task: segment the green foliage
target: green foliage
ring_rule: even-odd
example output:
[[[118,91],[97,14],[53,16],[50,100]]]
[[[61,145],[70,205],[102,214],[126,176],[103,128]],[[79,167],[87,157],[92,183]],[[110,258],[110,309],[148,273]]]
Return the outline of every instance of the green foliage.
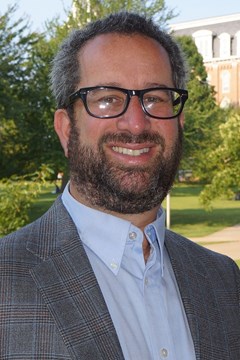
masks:
[[[207,73],[205,69],[202,56],[200,55],[196,46],[192,38],[188,36],[176,37],[186,55],[186,59],[189,66],[189,80],[187,85],[189,93],[189,98],[186,104],[185,111],[185,121],[184,132],[185,136],[184,141],[184,151],[182,165],[183,168],[192,170],[194,175],[202,180],[209,181],[209,174],[205,171],[206,167],[206,158],[208,157],[208,153],[218,145],[219,141],[218,131],[217,130],[220,124],[225,121],[224,115],[220,108],[216,105],[215,98],[215,93],[212,87],[207,84]]]
[[[74,0],[73,2],[75,10],[73,14],[69,13],[68,22],[65,24],[69,27],[82,27],[90,21],[95,20],[108,14],[123,10],[136,12],[144,15],[148,17],[153,17],[157,22],[162,24],[163,26],[167,21],[175,16],[174,11],[167,8],[164,0],[151,0],[147,1],[137,0],[120,0],[116,1],[104,0],[94,0],[88,1],[78,0]]]
[[[49,176],[51,174],[52,170],[46,166],[42,166],[40,171],[28,175],[22,176],[13,176],[8,179],[3,179],[0,184],[0,234],[3,235],[7,234],[25,225],[29,222],[29,216],[28,211],[34,200],[40,193],[44,184],[46,180]]]
[[[183,35],[185,36],[180,36],[176,37],[177,42],[178,41],[186,56],[187,61],[189,68],[189,80],[191,81],[195,79],[196,79],[201,83],[202,81],[202,83],[206,82],[207,78],[207,74],[203,61],[202,55],[199,53],[194,41],[191,36],[187,36]]]
[[[0,17],[0,54],[1,58],[0,71],[0,178],[9,177],[15,174],[21,175],[36,171],[43,163],[54,164],[55,173],[64,167],[65,161],[61,147],[53,128],[54,102],[49,89],[49,78],[50,64],[58,45],[56,40],[48,40],[44,34],[31,33],[25,19],[21,18],[15,22],[13,20],[17,6],[13,6],[8,9],[7,13]]]
[[[212,178],[211,183],[207,185],[201,193],[200,199],[206,208],[211,208],[212,199],[225,195],[229,198],[233,198],[235,192],[240,192],[240,117],[240,111],[232,110],[227,121],[219,126],[219,133],[221,141],[217,148],[211,152],[208,157],[208,166],[211,170]]]
[[[27,154],[24,160],[25,161],[24,172],[36,171],[42,163],[54,164],[54,168],[56,172],[60,169],[65,160],[63,154],[60,144],[53,127],[53,120],[55,108],[54,102],[49,87],[49,80],[50,64],[55,53],[57,44],[53,45],[51,41],[48,41],[44,38],[42,36],[32,49],[27,66],[31,75],[25,88],[24,98],[27,99],[27,110],[24,115],[24,122],[21,130],[25,135],[23,141],[27,148]]]
[[[26,76],[27,72],[25,64],[31,47],[36,40],[35,35],[27,33],[28,27],[26,22],[23,18],[13,21],[13,16],[16,10],[16,5],[8,8],[7,12],[4,15],[0,16],[0,54],[1,58],[0,67],[0,97],[1,101],[0,106],[0,117],[4,116],[7,119],[11,119],[16,113],[19,117],[21,113],[21,103],[18,99],[19,91],[19,87]]]
[[[30,32],[26,21],[24,18],[14,21],[14,16],[16,9],[16,5],[8,8],[6,14],[0,16],[0,55],[1,59],[0,66],[0,157],[0,178],[13,175],[15,173],[27,173],[30,139],[29,133],[30,131],[29,120],[32,115],[31,98],[34,89],[28,91],[32,73],[29,65],[32,51],[41,37],[38,34]],[[36,123],[37,117],[33,117]]]

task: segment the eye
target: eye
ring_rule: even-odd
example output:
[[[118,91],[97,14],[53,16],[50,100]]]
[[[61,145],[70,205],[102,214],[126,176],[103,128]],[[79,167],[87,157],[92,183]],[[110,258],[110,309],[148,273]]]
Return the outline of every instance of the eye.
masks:
[[[159,106],[168,103],[171,99],[171,95],[169,91],[161,90],[155,90],[144,94],[144,104],[149,107],[154,106]]]
[[[158,103],[163,101],[167,101],[162,98],[158,96],[154,96],[150,95],[151,96],[148,96],[144,98],[144,102],[147,104],[153,104]]]
[[[99,103],[107,105],[110,104],[108,105],[112,104],[110,105],[121,104],[123,100],[123,99],[115,95],[107,95],[109,96],[102,97],[97,100]]]
[[[123,99],[119,97],[113,96],[105,96],[107,97],[102,97],[98,99],[97,104],[97,106],[101,109],[114,109],[114,111],[117,111],[123,107],[124,103]]]

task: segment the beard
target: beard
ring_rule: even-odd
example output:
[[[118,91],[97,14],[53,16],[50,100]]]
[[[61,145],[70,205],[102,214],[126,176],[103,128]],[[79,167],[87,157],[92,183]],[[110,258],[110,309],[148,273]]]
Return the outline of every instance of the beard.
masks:
[[[125,214],[138,214],[152,209],[162,203],[173,184],[181,157],[182,149],[182,128],[178,124],[178,136],[172,147],[170,154],[164,156],[164,152],[166,147],[164,138],[157,133],[153,133],[145,132],[137,136],[124,133],[109,133],[102,136],[97,145],[97,151],[89,146],[81,144],[79,131],[72,121],[68,145],[68,153],[70,173],[70,177],[79,194],[90,206],[113,212]],[[158,154],[145,166],[132,166],[126,165],[112,161],[106,156],[103,145],[115,141],[123,144],[128,143],[150,143],[160,145]]]

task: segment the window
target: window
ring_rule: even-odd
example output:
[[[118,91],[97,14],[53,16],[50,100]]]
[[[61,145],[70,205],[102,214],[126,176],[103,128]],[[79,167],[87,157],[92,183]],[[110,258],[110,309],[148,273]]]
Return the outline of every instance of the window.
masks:
[[[231,53],[231,39],[230,35],[226,33],[222,33],[219,37],[220,41],[220,58],[226,58],[230,57]]]
[[[197,31],[192,35],[194,39],[199,52],[203,57],[204,60],[211,59],[213,56],[213,49],[212,51],[213,46],[212,41],[213,43],[213,35],[211,31],[207,30],[200,30],[198,31]]]
[[[228,70],[224,70],[224,72],[223,70],[221,74],[222,86],[222,93],[224,93],[225,94],[230,92],[230,72]]]
[[[236,40],[236,55],[239,56],[240,56],[240,31],[239,31],[235,34]]]

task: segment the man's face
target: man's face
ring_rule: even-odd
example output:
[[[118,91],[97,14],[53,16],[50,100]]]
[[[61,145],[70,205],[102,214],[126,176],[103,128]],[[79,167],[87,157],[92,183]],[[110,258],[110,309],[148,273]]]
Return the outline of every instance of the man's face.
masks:
[[[165,197],[173,182],[180,157],[182,132],[181,125],[182,118],[178,119],[162,120],[151,118],[144,113],[138,98],[133,96],[127,110],[121,117],[110,119],[98,119],[88,115],[81,100],[77,101],[74,105],[74,123],[70,129],[66,152],[69,159],[71,178],[71,190],[80,201],[96,208],[122,213],[140,213],[151,209],[159,205]],[[79,56],[81,75],[81,80],[78,88],[101,85],[115,86],[130,89],[142,89],[159,86],[173,87],[170,64],[167,53],[157,42],[152,39],[137,35],[127,36],[112,34],[98,36],[86,44]]]

